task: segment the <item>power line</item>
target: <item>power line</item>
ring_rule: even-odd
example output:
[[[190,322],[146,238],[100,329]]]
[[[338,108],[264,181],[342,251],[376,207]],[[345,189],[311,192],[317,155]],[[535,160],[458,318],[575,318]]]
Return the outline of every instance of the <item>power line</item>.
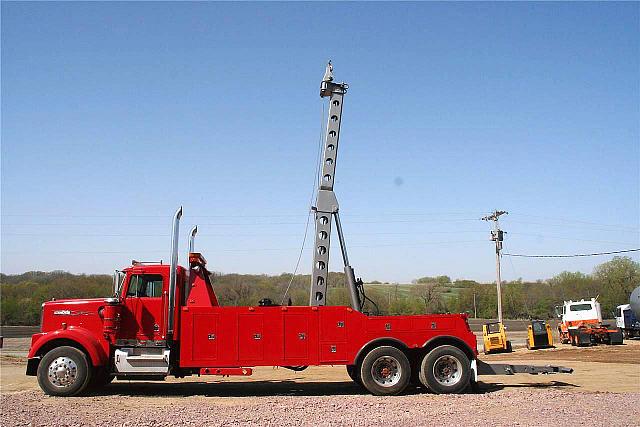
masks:
[[[600,226],[605,227],[617,228],[626,229],[638,229],[638,226],[632,226],[617,224],[607,224],[581,220],[564,218],[560,217],[552,217],[535,215],[527,214],[523,214],[519,213],[519,215],[527,217],[538,218],[543,219],[554,220],[564,222],[569,222]]]
[[[131,214],[127,215],[121,214],[111,214],[107,215],[103,214],[95,214],[97,215],[87,214],[83,215],[77,214],[35,214],[31,213],[27,214],[9,214],[1,213],[0,217],[39,217],[62,218],[163,218],[167,219],[168,215],[153,214],[149,215],[143,215]],[[435,211],[427,212],[423,211],[421,212],[381,212],[376,215],[383,216],[429,216],[452,215],[474,215],[480,213],[476,211]],[[192,218],[251,218],[293,217],[302,217],[305,215],[299,213],[293,214],[248,215],[242,214],[228,213],[230,214],[202,215],[188,215]],[[346,217],[370,217],[372,214],[349,214],[342,215]]]
[[[457,244],[478,243],[485,242],[485,240],[461,240],[457,241],[452,241],[404,243],[400,244],[396,243],[368,244],[358,244],[350,245],[350,247],[355,248],[388,247],[415,247],[435,245],[446,245]],[[20,250],[3,251],[3,254],[15,254],[28,253],[26,254],[41,253],[68,254],[124,254],[147,253],[163,253],[167,251],[157,251],[141,250],[137,252],[132,250],[124,251],[62,251]],[[207,252],[215,253],[224,252],[251,252],[274,251],[299,251],[301,247],[281,247],[279,248],[253,248],[231,249],[211,249]],[[304,250],[312,250],[312,248],[304,248]]]
[[[164,224],[121,223],[123,224],[113,223],[17,223],[3,223],[2,226],[22,227],[41,226],[83,226],[87,227],[102,226],[133,226],[138,227],[142,226],[149,227],[164,227]],[[198,226],[258,226],[281,225],[304,225],[306,222],[255,222],[239,223],[235,222],[233,223],[199,223]],[[434,221],[431,219],[425,219],[421,220],[388,220],[366,221],[349,221],[349,224],[373,224],[396,223],[428,223]],[[460,219],[438,220],[440,222],[461,222],[478,221],[474,218],[464,218]]]
[[[513,257],[539,258],[560,258],[583,257],[598,256],[633,252],[640,251],[640,248],[636,249],[632,249],[606,252],[583,254],[561,255],[537,255],[519,254],[503,253],[503,255]]]
[[[60,237],[64,238],[71,237],[122,237],[126,238],[139,237],[151,237],[164,238],[171,236],[165,233],[158,234],[118,233],[110,233],[106,234],[98,233],[28,233],[0,232],[0,235],[8,236],[39,237],[43,236],[50,237]],[[198,233],[198,237],[245,237],[268,236],[290,237],[295,236],[299,237],[299,233],[204,233]],[[476,234],[483,233],[482,231],[472,230],[435,231],[425,230],[419,230],[408,232],[376,232],[375,235],[414,235],[418,234],[422,235],[429,234],[463,234],[467,233]],[[349,235],[364,235],[371,236],[372,232],[354,232]],[[598,241],[598,243],[608,243],[627,244],[624,242],[606,242]],[[535,235],[540,237],[544,236]]]
[[[616,231],[622,231],[627,232],[638,233],[639,227],[618,227],[617,229],[610,226],[590,225],[584,224],[580,225],[574,224],[556,224],[547,222],[547,223],[534,222],[528,221],[512,220],[509,222],[514,223],[532,225],[538,225],[548,227],[568,227],[589,230],[595,230],[611,232]],[[604,227],[610,227],[608,228],[602,228]]]

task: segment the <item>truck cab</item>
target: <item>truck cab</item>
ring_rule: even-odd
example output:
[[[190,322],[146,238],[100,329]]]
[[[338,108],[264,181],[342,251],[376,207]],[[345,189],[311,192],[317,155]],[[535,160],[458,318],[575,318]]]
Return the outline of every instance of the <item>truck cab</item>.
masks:
[[[622,344],[623,338],[622,331],[616,328],[610,329],[608,325],[604,325],[602,321],[601,306],[595,297],[588,300],[570,301],[564,302],[558,315],[560,322],[558,326],[558,330],[560,341],[564,344],[570,344],[576,346],[583,346],[594,345],[599,343],[610,344]]]
[[[637,319],[635,315],[630,304],[618,305],[615,311],[616,326],[623,331],[624,338],[630,339],[628,338],[640,337],[640,320]]]

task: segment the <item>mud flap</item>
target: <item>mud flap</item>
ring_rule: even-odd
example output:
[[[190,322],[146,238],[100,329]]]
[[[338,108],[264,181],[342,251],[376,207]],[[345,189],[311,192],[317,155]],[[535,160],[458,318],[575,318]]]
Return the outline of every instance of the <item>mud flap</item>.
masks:
[[[471,371],[470,384],[469,384],[472,392],[476,393],[480,392],[480,390],[478,382],[478,372],[477,359],[473,359],[472,361],[471,359],[471,367],[470,365]]]
[[[473,359],[471,362],[471,367],[470,365],[471,371],[471,381],[477,383],[478,379],[478,363],[477,359]]]
[[[37,375],[37,371],[41,358],[39,357],[35,357],[33,358],[29,358],[27,364],[26,375],[29,376],[35,376]]]

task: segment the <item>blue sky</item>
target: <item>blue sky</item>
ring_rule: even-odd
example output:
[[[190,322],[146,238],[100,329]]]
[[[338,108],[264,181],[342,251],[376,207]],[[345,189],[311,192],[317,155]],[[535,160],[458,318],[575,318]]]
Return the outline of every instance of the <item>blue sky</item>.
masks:
[[[313,181],[323,105],[317,92],[327,58],[334,61],[336,78],[351,85],[345,100],[335,186],[353,266],[365,280],[406,281],[425,275],[447,274],[455,278],[494,280],[493,250],[482,215],[495,208],[511,212],[502,222],[507,252],[531,254],[565,254],[635,248],[639,245],[640,165],[640,5],[636,3],[287,3],[2,3],[2,273],[60,269],[76,272],[108,272],[127,265],[131,259],[168,260],[171,216],[179,204],[184,206],[181,255],[185,255],[188,229],[197,222],[201,230],[197,245],[215,271],[276,274],[293,270],[301,244]],[[559,259],[505,259],[502,272],[506,280],[546,278],[564,270],[588,272],[611,257]],[[310,272],[311,254],[307,248],[299,272]],[[338,246],[332,250],[332,270],[341,270]]]

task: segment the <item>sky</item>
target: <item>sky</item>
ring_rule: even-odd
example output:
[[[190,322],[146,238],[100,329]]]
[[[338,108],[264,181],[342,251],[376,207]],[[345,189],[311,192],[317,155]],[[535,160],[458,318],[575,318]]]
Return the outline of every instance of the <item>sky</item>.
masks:
[[[179,255],[185,262],[189,228],[199,225],[196,249],[204,253],[211,271],[276,274],[293,271],[301,249],[313,189],[324,107],[318,91],[327,59],[333,60],[335,79],[350,84],[345,98],[335,184],[351,264],[364,280],[403,282],[435,274],[486,281],[495,280],[494,248],[489,238],[490,225],[479,218],[496,208],[510,212],[501,218],[506,254],[574,254],[640,248],[640,3],[66,3],[2,2],[1,7],[1,272],[65,270],[76,273],[108,273],[135,260],[169,260],[171,221],[176,208],[184,206]],[[612,256],[552,259],[502,257],[503,279],[545,279],[563,271],[589,271]],[[310,273],[313,220],[297,272]],[[330,268],[341,271],[340,252],[334,235]]]

